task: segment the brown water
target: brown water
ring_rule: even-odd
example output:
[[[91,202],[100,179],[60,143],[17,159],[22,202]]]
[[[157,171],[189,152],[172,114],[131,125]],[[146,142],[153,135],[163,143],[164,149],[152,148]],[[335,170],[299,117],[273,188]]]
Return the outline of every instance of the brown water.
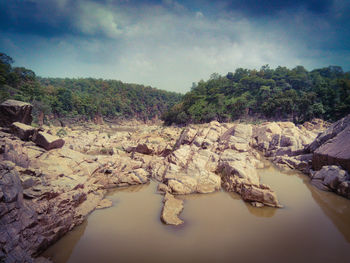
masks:
[[[155,193],[157,184],[152,182],[148,185],[115,190],[108,195],[113,202],[113,208],[95,211],[81,226],[76,228],[47,250],[44,255],[52,258],[54,262],[197,262],[333,262],[350,262],[350,201],[331,193],[323,192],[308,184],[308,177],[295,173],[291,174],[283,173],[272,167],[260,171],[261,179],[276,191],[280,201],[285,207],[281,209],[267,208],[256,208],[242,201],[238,195],[233,193],[217,192],[212,194],[184,196],[185,204],[181,217],[186,223],[180,227],[173,227],[162,224],[159,218],[161,209],[162,196]]]

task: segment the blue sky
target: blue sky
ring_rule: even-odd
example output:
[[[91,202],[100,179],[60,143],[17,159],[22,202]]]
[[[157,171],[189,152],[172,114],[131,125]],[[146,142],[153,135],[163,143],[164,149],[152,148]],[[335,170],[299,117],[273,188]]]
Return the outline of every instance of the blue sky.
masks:
[[[262,65],[294,67],[301,64],[310,70],[331,65],[340,65],[346,71],[350,71],[350,1],[346,0],[259,0],[210,1],[206,0],[183,1],[168,0],[101,0],[0,0],[0,52],[4,52],[13,57],[16,65],[26,67],[35,71],[37,75],[47,77],[91,77],[120,80],[127,82],[144,84],[172,91],[185,92],[189,90],[193,82],[208,78],[212,72],[224,74],[239,67],[254,68],[259,69]]]

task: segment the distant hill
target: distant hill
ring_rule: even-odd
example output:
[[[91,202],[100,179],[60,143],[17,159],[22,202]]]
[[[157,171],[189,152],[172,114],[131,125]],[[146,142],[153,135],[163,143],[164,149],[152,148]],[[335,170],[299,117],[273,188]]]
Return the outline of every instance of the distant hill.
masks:
[[[168,124],[205,123],[213,120],[224,121],[230,121],[243,118],[269,119],[280,120],[291,120],[296,123],[306,121],[318,117],[329,120],[337,120],[350,113],[350,72],[344,73],[341,67],[334,66],[308,71],[302,66],[298,66],[292,69],[280,66],[272,70],[268,65],[264,65],[259,71],[239,68],[234,72],[229,72],[225,77],[215,73],[206,81],[202,80],[194,84],[190,92],[186,94],[179,103],[175,105],[161,117]]]
[[[107,80],[88,78],[71,79],[67,78],[43,78],[37,77],[33,71],[22,67],[12,67],[13,59],[4,53],[0,53],[0,102],[10,98],[32,103],[35,107],[37,115],[42,112],[46,115],[52,115],[56,117],[67,117],[84,116],[88,118],[92,118],[97,114],[112,118],[135,118],[145,120],[160,117],[160,115],[170,107],[181,100],[182,95],[177,93],[161,90],[143,85],[129,84],[114,80]]]

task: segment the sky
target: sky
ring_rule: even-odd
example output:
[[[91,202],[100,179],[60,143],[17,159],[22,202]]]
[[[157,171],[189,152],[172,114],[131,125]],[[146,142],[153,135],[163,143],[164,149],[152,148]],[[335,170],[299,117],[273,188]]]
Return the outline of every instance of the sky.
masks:
[[[225,74],[239,68],[259,69],[263,65],[269,64],[271,68],[282,66],[291,68],[302,64],[307,70],[335,65],[343,67],[344,71],[350,71],[350,0],[246,0],[220,1],[198,0],[189,1],[179,0],[20,0],[0,0],[0,51],[12,57],[15,61],[14,66],[23,66],[33,70],[40,77],[89,77],[120,80],[124,82],[143,84],[166,90],[184,93],[190,90],[192,83],[208,79],[212,73]]]

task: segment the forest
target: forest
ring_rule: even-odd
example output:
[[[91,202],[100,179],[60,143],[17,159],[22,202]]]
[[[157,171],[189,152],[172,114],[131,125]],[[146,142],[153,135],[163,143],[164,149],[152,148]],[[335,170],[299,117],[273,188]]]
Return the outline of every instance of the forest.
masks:
[[[35,73],[31,70],[23,67],[12,67],[13,59],[4,53],[0,53],[0,103],[7,99],[14,99],[32,103],[34,107],[34,117],[41,112],[46,116],[53,116],[56,118],[81,116],[87,119],[91,119],[97,114],[111,118],[136,118],[142,120],[152,119],[158,117],[171,106],[179,102],[182,96],[181,94],[166,91],[142,85],[125,83],[115,80],[107,80],[88,78],[80,78],[76,79],[64,78],[45,78],[37,77]]]
[[[167,125],[173,124],[204,123],[214,120],[224,122],[242,119],[288,120],[298,124],[316,117],[332,121],[337,120],[350,113],[350,72],[344,72],[340,66],[333,66],[307,71],[302,65],[291,69],[279,66],[275,70],[264,64],[260,70],[252,70],[239,68],[223,77],[214,72],[206,82],[202,80],[192,86],[191,91],[185,94],[181,101],[175,105],[168,111],[163,114],[162,118]]]
[[[0,53],[0,102],[10,98],[32,103],[35,109],[34,116],[40,113],[57,118],[82,116],[86,119],[91,119],[97,114],[110,118],[121,118],[125,119],[134,118],[145,120],[161,117],[166,125],[176,124],[183,125],[191,123],[204,123],[214,120],[225,122],[248,118],[255,119],[278,120],[289,120],[295,123],[301,123],[316,117],[332,121],[337,120],[350,113],[350,72],[344,72],[340,66],[334,66],[308,71],[302,66],[298,66],[292,69],[280,66],[274,69],[266,65],[257,70],[239,68],[223,76],[213,73],[207,81],[201,80],[197,83],[193,83],[191,91],[183,95],[142,85],[124,83],[120,81],[89,78],[39,78],[32,70],[21,67],[12,67],[13,59],[4,53]]]

